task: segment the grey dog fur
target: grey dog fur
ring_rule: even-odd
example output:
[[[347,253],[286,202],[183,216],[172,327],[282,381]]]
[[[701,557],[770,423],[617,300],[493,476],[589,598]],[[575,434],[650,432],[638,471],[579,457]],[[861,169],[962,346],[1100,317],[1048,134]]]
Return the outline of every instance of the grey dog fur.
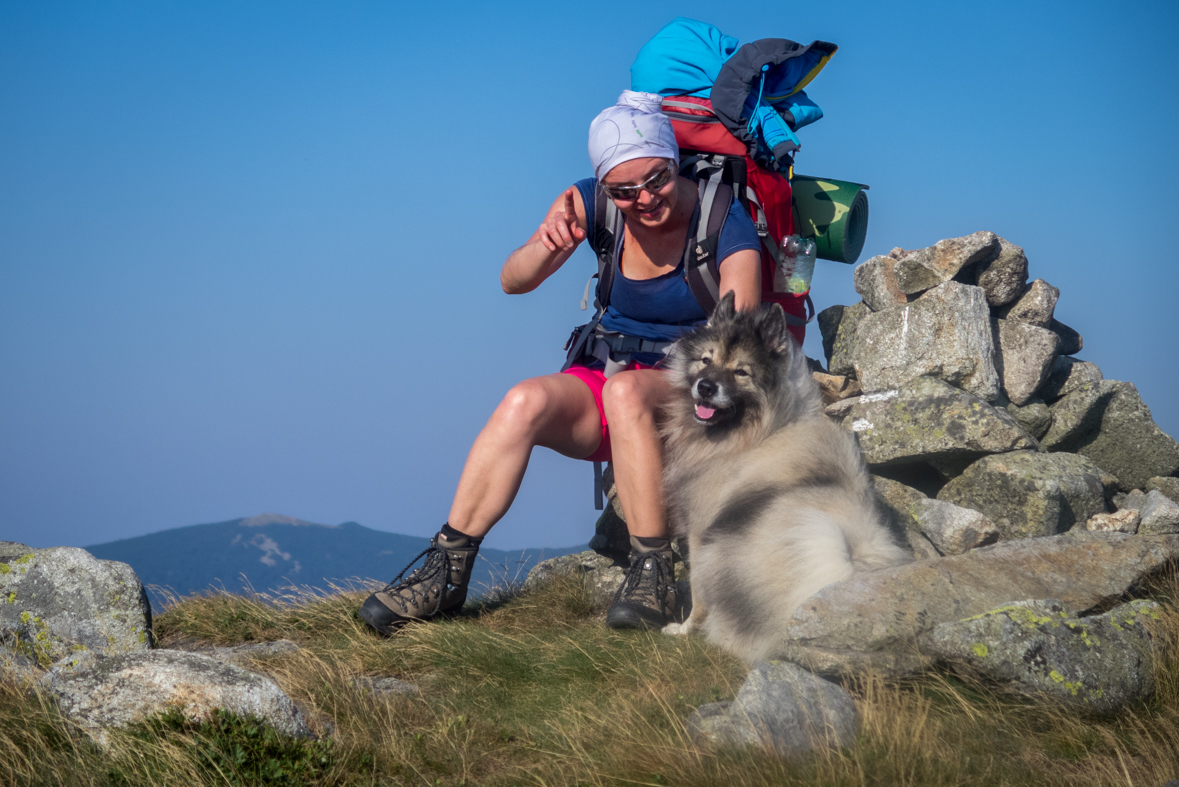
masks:
[[[790,335],[782,308],[772,303],[753,311],[736,312],[731,292],[720,302],[707,324],[677,341],[666,362],[676,389],[661,424],[667,455],[664,480],[673,532],[688,539],[693,609],[684,625],[673,624],[668,633],[703,632],[708,639],[751,663],[774,656],[784,627],[800,604],[823,587],[859,572],[906,563],[912,557],[894,542],[883,521],[861,452],[850,434],[828,421],[822,412],[820,393],[801,349]],[[696,416],[702,378],[717,386],[705,403],[716,404],[717,415],[705,423]]]

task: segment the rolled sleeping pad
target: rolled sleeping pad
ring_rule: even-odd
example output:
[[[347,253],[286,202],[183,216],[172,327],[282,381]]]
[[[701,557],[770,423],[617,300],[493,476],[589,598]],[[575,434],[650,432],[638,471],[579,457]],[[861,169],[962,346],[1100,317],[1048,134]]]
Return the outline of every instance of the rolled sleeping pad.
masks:
[[[856,262],[865,244],[868,222],[867,185],[831,179],[795,174],[791,182],[795,207],[795,225],[799,234],[815,240],[817,258],[851,264]]]

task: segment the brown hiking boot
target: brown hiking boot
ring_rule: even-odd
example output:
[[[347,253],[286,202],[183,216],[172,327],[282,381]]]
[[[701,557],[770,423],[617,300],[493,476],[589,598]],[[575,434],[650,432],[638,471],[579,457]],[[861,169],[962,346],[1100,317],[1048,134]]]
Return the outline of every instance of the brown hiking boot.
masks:
[[[383,589],[369,596],[357,613],[365,622],[381,634],[388,635],[406,623],[415,620],[428,620],[437,616],[457,612],[464,604],[478,546],[471,545],[466,537],[448,540],[440,533],[434,537],[429,548],[422,552]],[[403,575],[424,555],[424,564],[402,580]]]
[[[614,629],[658,629],[678,619],[678,605],[673,566],[673,551],[669,548],[644,551],[641,544],[632,535],[631,540],[630,564],[625,579],[619,588],[607,613],[606,622],[607,626]]]

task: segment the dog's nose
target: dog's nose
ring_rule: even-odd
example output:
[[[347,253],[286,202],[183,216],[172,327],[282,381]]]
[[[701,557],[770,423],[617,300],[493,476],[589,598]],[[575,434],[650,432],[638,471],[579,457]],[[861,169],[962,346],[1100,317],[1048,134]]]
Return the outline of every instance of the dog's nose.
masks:
[[[700,379],[696,385],[696,391],[701,397],[708,398],[714,396],[718,390],[718,386],[714,381],[706,379]]]

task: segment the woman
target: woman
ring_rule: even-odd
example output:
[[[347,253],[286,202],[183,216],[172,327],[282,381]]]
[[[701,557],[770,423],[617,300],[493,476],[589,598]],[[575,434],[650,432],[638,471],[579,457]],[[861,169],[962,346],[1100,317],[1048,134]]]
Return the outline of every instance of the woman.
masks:
[[[476,440],[468,456],[446,524],[430,543],[423,566],[403,579],[405,571],[364,603],[359,615],[378,631],[386,634],[411,619],[426,619],[458,610],[464,602],[475,554],[484,536],[507,511],[519,488],[533,447],[543,446],[573,458],[613,461],[617,490],[631,536],[632,551],[629,572],[606,617],[613,628],[655,628],[672,621],[676,607],[669,535],[663,504],[661,447],[655,413],[671,392],[664,373],[653,366],[661,359],[658,353],[633,353],[624,369],[606,377],[601,361],[585,357],[563,372],[526,380],[510,390]],[[591,124],[589,150],[596,177],[580,181],[557,198],[528,242],[510,255],[500,274],[505,293],[530,293],[564,264],[593,227],[596,189],[601,188],[623,216],[624,232],[609,306],[601,321],[602,328],[657,343],[667,342],[708,319],[683,278],[682,261],[699,189],[693,181],[678,175],[678,149],[669,119],[659,111],[659,96],[624,91],[617,105],[604,110]],[[721,295],[733,290],[738,308],[754,308],[760,301],[760,242],[750,218],[734,199],[718,244]]]

